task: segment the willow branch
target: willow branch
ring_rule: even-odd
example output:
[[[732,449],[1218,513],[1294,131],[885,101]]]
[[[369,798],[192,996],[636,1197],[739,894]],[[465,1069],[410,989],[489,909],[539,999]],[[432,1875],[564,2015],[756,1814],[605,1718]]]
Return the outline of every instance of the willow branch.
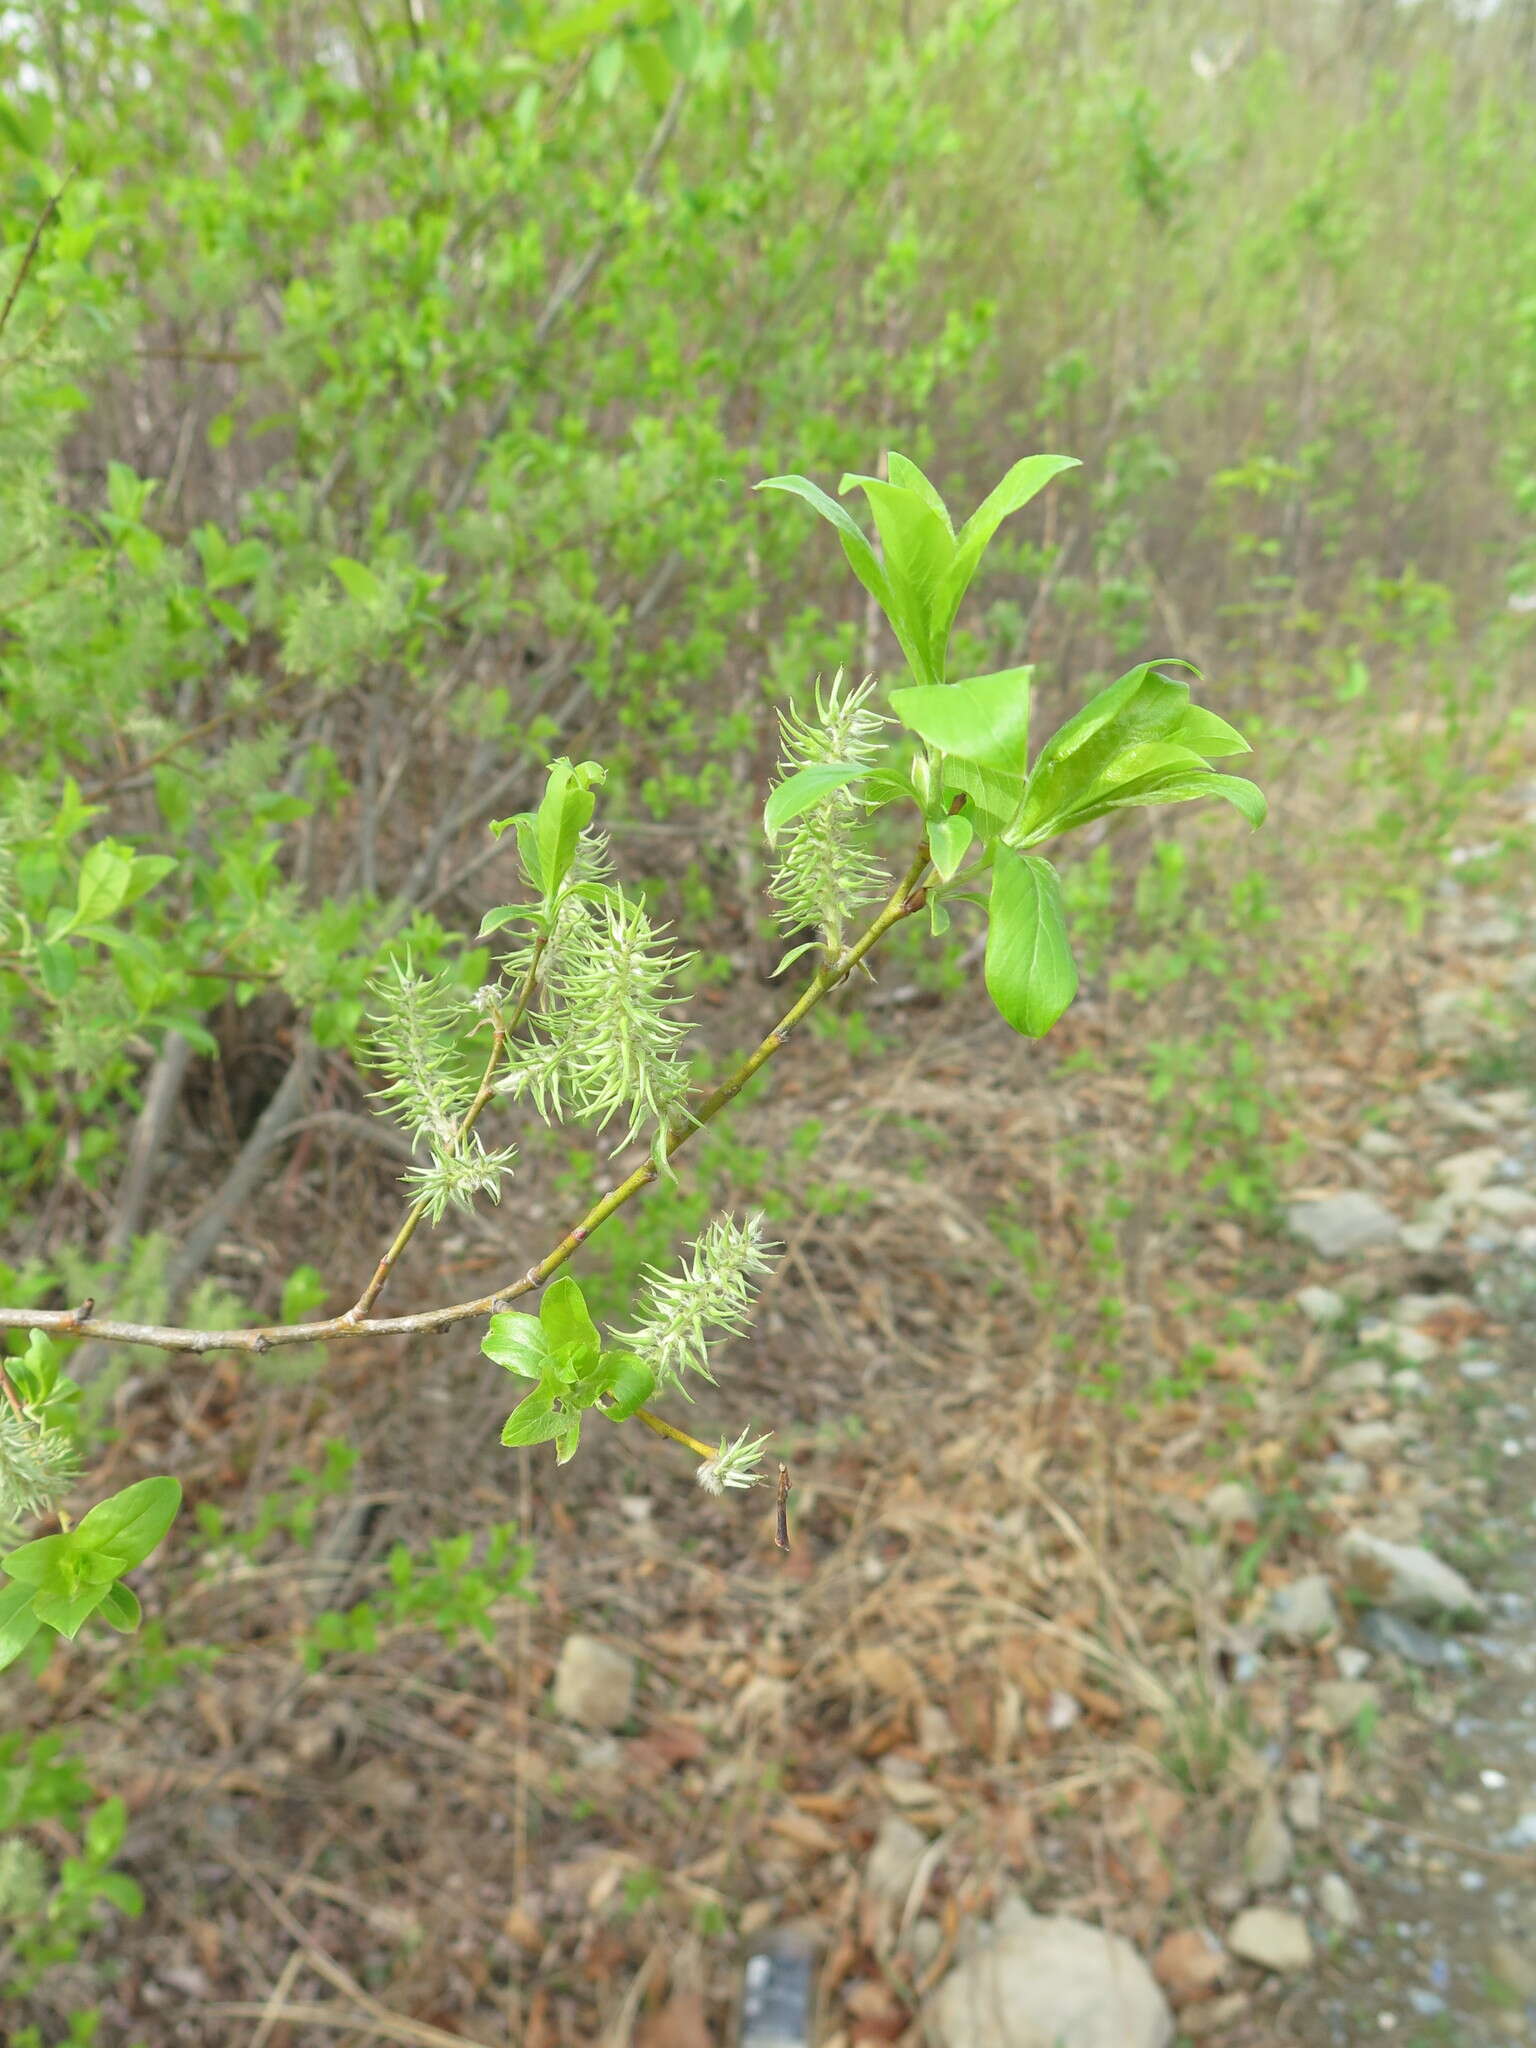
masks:
[[[89,1337],[105,1342],[147,1345],[174,1352],[198,1354],[225,1351],[265,1354],[275,1348],[369,1336],[390,1336],[438,1332],[506,1309],[513,1301],[541,1287],[603,1223],[658,1178],[660,1168],[653,1157],[601,1197],[537,1264],[491,1294],[406,1315],[378,1317],[353,1311],[319,1322],[226,1330],[196,1330],[95,1318],[93,1301],[73,1310],[0,1309],[0,1329],[38,1329],[64,1337]],[[669,1130],[663,1150],[669,1161],[720,1113],[788,1041],[793,1032],[847,977],[896,924],[921,909],[926,899],[922,883],[929,857],[926,838],[900,884],[864,933],[818,971],[794,1005],[734,1071]]]

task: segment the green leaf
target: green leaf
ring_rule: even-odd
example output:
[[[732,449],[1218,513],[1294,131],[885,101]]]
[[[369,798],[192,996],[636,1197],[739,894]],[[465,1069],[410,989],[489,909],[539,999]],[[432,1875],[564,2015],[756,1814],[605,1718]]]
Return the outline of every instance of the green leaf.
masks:
[[[527,919],[536,914],[532,905],[502,905],[487,911],[481,921],[476,937],[485,937],[520,919]]]
[[[968,799],[967,815],[971,820],[979,837],[990,843],[1000,837],[1018,811],[1021,792],[1021,778],[983,767],[951,754],[944,759],[941,795],[947,804],[960,794]]]
[[[144,1902],[142,1890],[127,1874],[119,1871],[105,1871],[94,1880],[94,1892],[128,1917],[137,1917],[142,1913]]]
[[[126,1831],[126,1805],[120,1796],[111,1796],[93,1810],[86,1824],[85,1847],[88,1857],[97,1862],[108,1862],[121,1847]]]
[[[517,1375],[540,1380],[551,1361],[548,1335],[537,1317],[519,1312],[501,1312],[493,1315],[481,1345],[482,1352],[494,1362]]]
[[[1050,834],[1097,789],[1115,757],[1134,744],[1169,738],[1189,708],[1188,685],[1157,674],[1152,663],[1142,663],[1095,696],[1053,734],[1042,749],[1031,772],[1018,829],[1022,844]]]
[[[564,757],[550,764],[546,789],[535,818],[538,877],[537,884],[547,901],[553,898],[567,877],[573,862],[580,833],[590,821],[596,805],[591,783],[602,776],[593,763],[585,763],[577,767]],[[520,849],[525,837],[519,828]]]
[[[33,1597],[33,1611],[39,1621],[69,1639],[73,1639],[87,1620],[108,1597],[108,1586],[91,1586],[71,1596],[49,1591],[39,1591]]]
[[[899,689],[891,693],[891,706],[904,724],[931,745],[1021,780],[1027,765],[1031,667],[1025,666],[950,685]]]
[[[66,941],[39,944],[37,956],[40,975],[45,991],[56,999],[62,999],[73,986],[78,976],[79,958],[75,951]]]
[[[112,916],[123,903],[132,878],[133,857],[127,848],[107,838],[96,843],[86,853],[77,883],[77,903],[67,930]]]
[[[34,1587],[25,1583],[17,1583],[0,1588],[0,1669],[4,1669],[22,1654],[42,1625],[33,1610]]]
[[[381,603],[385,595],[385,587],[376,574],[364,564],[354,559],[339,555],[329,559],[328,565],[347,594],[357,602],[372,605]]]
[[[941,495],[915,463],[895,451],[889,451],[887,457],[887,472],[891,483],[916,494],[941,518],[947,531],[953,534],[953,523],[947,507]]]
[[[157,1476],[138,1481],[91,1509],[73,1529],[71,1540],[81,1552],[90,1551],[116,1560],[119,1572],[143,1562],[165,1537],[178,1511],[182,1493],[180,1482],[169,1476]]]
[[[836,528],[846,556],[860,581],[889,617],[892,598],[889,585],[871,543],[847,509],[808,479],[796,474],[763,479],[753,488],[780,490],[802,498]]]
[[[816,805],[835,790],[864,775],[867,771],[856,763],[816,763],[798,770],[773,790],[764,809],[764,826],[771,839],[788,823]]]
[[[77,1582],[76,1574],[68,1569],[68,1562],[76,1552],[71,1535],[55,1534],[26,1543],[0,1559],[0,1568],[12,1579],[31,1588],[72,1593]]]
[[[511,1447],[530,1446],[554,1440],[568,1428],[569,1418],[563,1409],[557,1411],[554,1406],[554,1397],[548,1389],[541,1387],[529,1393],[506,1420],[501,1435],[502,1445]]]
[[[1048,861],[999,847],[993,874],[985,962],[986,986],[998,1010],[1014,1029],[1032,1038],[1045,1035],[1069,1006],[1078,988],[1077,974],[1068,939],[1059,876]]]
[[[942,880],[949,881],[958,869],[975,835],[971,820],[961,814],[942,818],[930,824],[928,835],[930,857]]]
[[[1211,711],[1191,703],[1168,737],[1173,742],[1189,748],[1209,761],[1252,751],[1250,744],[1231,726]]]
[[[573,1457],[579,1445],[581,1429],[581,1414],[572,1414],[562,1418],[562,1425],[555,1438],[557,1449],[557,1465],[563,1466]]]
[[[949,619],[951,623],[989,543],[1004,520],[1030,502],[1057,475],[1080,464],[1077,459],[1048,453],[1027,457],[1014,464],[961,529],[952,571],[954,586],[950,595]]]
[[[633,1416],[654,1394],[656,1382],[651,1368],[636,1354],[625,1352],[604,1353],[601,1362],[607,1377],[607,1391],[610,1397],[606,1412],[610,1419],[620,1422]]]
[[[917,683],[937,685],[944,681],[945,653],[953,611],[946,609],[945,591],[956,553],[956,543],[945,516],[941,516],[923,494],[879,478],[851,474],[841,478],[840,495],[856,485],[863,490],[873,512],[882,543],[890,601],[884,609]]]
[[[99,1610],[102,1619],[119,1632],[132,1632],[138,1627],[141,1617],[141,1607],[138,1598],[126,1584],[115,1582],[107,1588]]]
[[[579,1368],[597,1360],[601,1347],[599,1334],[588,1310],[579,1284],[570,1275],[562,1275],[547,1288],[540,1305],[539,1320],[551,1351],[567,1353]]]

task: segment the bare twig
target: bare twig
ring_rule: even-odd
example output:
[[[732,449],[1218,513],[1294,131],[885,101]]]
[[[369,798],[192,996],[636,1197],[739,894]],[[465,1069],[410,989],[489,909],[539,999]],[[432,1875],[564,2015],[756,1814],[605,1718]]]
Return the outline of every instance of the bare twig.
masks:
[[[64,193],[73,179],[75,172],[71,169],[58,189],[47,201],[36,223],[14,280],[0,313],[0,334],[4,331],[24,283],[36,258],[44,231],[57,210]]]

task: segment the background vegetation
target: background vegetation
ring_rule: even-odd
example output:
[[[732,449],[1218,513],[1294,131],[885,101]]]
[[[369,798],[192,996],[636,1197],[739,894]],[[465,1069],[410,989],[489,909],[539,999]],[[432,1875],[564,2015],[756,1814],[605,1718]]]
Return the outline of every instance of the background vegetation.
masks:
[[[723,1054],[771,1001],[758,817],[782,706],[840,663],[879,670],[894,654],[815,531],[748,486],[785,469],[831,482],[901,447],[964,509],[1027,449],[1083,459],[997,543],[960,626],[971,670],[1038,663],[1045,716],[1150,654],[1199,659],[1208,702],[1255,739],[1275,826],[1250,846],[1227,817],[1183,820],[1152,856],[1139,818],[1094,828],[1066,879],[1090,1003],[1043,1052],[982,1038],[975,1083],[1026,1090],[1089,1073],[1156,1107],[1155,1143],[1112,1163],[1069,1135],[1057,1160],[1084,1221],[1073,1271],[1043,1265],[1034,1160],[977,1183],[960,1110],[905,1135],[986,1216],[991,1285],[1024,1291],[1080,1386],[1133,1407],[1156,1377],[1125,1320],[1153,1218],[1169,1261],[1239,1227],[1265,1262],[1265,1223],[1301,1168],[1299,1046],[1371,1023],[1391,999],[1453,845],[1493,877],[1521,843],[1473,820],[1520,766],[1536,602],[1536,10],[1330,0],[1299,4],[686,4],[51,0],[0,14],[0,304],[0,562],[0,1301],[239,1321],[339,1307],[387,1238],[397,1166],[365,1130],[364,983],[392,958],[479,975],[462,938],[502,893],[486,821],[528,803],[550,752],[602,755],[631,872],[698,947],[710,1048]],[[324,1603],[280,1652],[293,1672],[406,1635],[452,1586],[454,1630],[509,1610],[527,1569],[523,1524],[487,1507],[477,1577],[436,1547],[467,1515],[401,1483],[399,1419],[429,1403],[443,1354],[423,1346],[370,1364],[398,1420],[372,1437],[373,1490],[353,1498],[356,1370],[291,1356],[237,1393],[200,1366],[75,1354],[120,1480],[158,1440],[210,1446],[199,1492],[205,1547],[253,1566],[392,1490],[397,1559],[348,1617]],[[962,925],[820,1031],[810,1114],[729,1131],[591,1267],[614,1306],[723,1190],[835,1230],[870,1194],[842,1177],[851,1055],[903,1053],[907,1017],[976,1000],[975,933]],[[26,1725],[36,1674],[5,1675],[0,1880],[17,1916],[4,1967],[54,2032],[113,1980],[88,1928],[139,1903],[115,1865],[124,1816]],[[67,1683],[176,1713],[252,1625],[199,1611],[194,1538],[167,1559],[149,1635],[73,1658]],[[530,1160],[490,1242],[518,1242],[568,1210],[589,1160],[564,1142]],[[792,1369],[779,1398],[808,1436],[867,1400]],[[430,1253],[393,1282],[401,1308],[434,1299]],[[291,1438],[266,1390],[277,1372],[304,1385]],[[451,1229],[435,1254],[471,1271],[487,1240]],[[1493,1017],[1489,1059],[1514,1058],[1515,1020]]]

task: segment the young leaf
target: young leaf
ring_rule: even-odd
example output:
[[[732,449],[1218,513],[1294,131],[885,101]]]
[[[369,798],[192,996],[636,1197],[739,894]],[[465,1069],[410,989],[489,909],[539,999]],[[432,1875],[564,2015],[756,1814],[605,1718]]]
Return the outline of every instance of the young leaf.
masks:
[[[68,1568],[76,1555],[74,1540],[70,1535],[56,1534],[29,1542],[0,1558],[0,1568],[12,1579],[35,1590],[43,1589],[60,1592],[73,1592],[77,1575]]]
[[[1049,861],[999,847],[994,868],[985,959],[985,982],[996,1007],[1014,1029],[1030,1037],[1044,1036],[1069,1006],[1077,990],[1077,974],[1068,939],[1059,877]]]
[[[895,451],[890,451],[887,456],[887,470],[890,482],[898,487],[915,493],[939,516],[948,532],[953,535],[953,522],[943,498],[917,465]]]
[[[21,1655],[42,1625],[33,1610],[34,1586],[24,1583],[16,1583],[0,1588],[0,1671]]]
[[[606,1374],[609,1399],[605,1412],[613,1421],[622,1421],[634,1415],[654,1395],[656,1384],[655,1375],[647,1364],[634,1353],[618,1351],[603,1354],[601,1362]]]
[[[111,1796],[95,1808],[88,1819],[85,1834],[85,1850],[91,1860],[103,1863],[110,1860],[120,1849],[126,1832],[126,1806],[121,1796]]]
[[[987,547],[1003,520],[1024,506],[1057,475],[1079,464],[1076,458],[1045,454],[1027,457],[1014,464],[961,529],[944,596],[946,638]]]
[[[133,856],[127,849],[110,839],[97,842],[85,855],[77,883],[77,903],[67,928],[71,930],[111,916],[120,908],[128,892],[134,865]]]
[[[891,705],[903,723],[933,747],[1021,779],[1027,764],[1031,667],[1025,666],[946,686],[905,688],[891,692]]]
[[[106,1600],[109,1590],[108,1586],[92,1586],[73,1595],[44,1591],[35,1592],[32,1609],[38,1621],[70,1639],[75,1637],[84,1623]]]
[[[482,1352],[495,1363],[520,1376],[540,1380],[551,1361],[551,1346],[547,1333],[538,1317],[518,1312],[503,1312],[492,1315],[481,1345]]]
[[[885,575],[868,537],[844,507],[808,479],[796,474],[763,479],[753,488],[779,490],[802,498],[835,527],[847,558],[857,577],[889,616],[892,595]]]
[[[572,1361],[583,1367],[589,1359],[595,1361],[600,1351],[600,1337],[588,1310],[579,1284],[570,1275],[562,1275],[548,1287],[540,1305],[539,1320],[550,1351],[572,1353]]]
[[[953,878],[975,835],[970,819],[962,815],[946,816],[933,822],[928,829],[929,852],[934,866],[943,881]]]
[[[182,1492],[180,1482],[173,1477],[159,1476],[136,1482],[90,1510],[77,1525],[70,1540],[80,1552],[93,1552],[112,1559],[120,1572],[130,1569],[148,1557],[166,1535],[179,1509]]]
[[[351,558],[337,556],[330,559],[329,566],[349,597],[360,603],[377,604],[384,598],[384,587],[377,575],[365,565]]]
[[[817,763],[797,770],[773,790],[764,809],[764,825],[770,839],[795,818],[812,808],[832,792],[865,774],[867,769],[856,763]]]
[[[511,1447],[530,1446],[554,1440],[568,1428],[569,1418],[563,1409],[555,1411],[553,1394],[543,1386],[529,1393],[506,1420],[501,1435],[502,1445]]]
[[[141,1616],[141,1607],[136,1595],[125,1583],[117,1582],[108,1587],[98,1610],[102,1619],[119,1632],[131,1632],[138,1627]]]
[[[1129,746],[1143,741],[1167,739],[1188,709],[1188,686],[1158,675],[1151,663],[1143,663],[1096,695],[1049,738],[1031,772],[1019,825],[1020,837],[1031,840],[1049,835],[1041,829],[1067,817],[1094,792],[1114,758]]]
[[[850,474],[841,478],[840,495],[856,485],[863,489],[872,509],[883,545],[885,574],[891,600],[884,609],[917,683],[931,685],[943,683],[946,645],[953,614],[945,611],[944,594],[957,547],[947,521],[920,493],[882,479]]]

